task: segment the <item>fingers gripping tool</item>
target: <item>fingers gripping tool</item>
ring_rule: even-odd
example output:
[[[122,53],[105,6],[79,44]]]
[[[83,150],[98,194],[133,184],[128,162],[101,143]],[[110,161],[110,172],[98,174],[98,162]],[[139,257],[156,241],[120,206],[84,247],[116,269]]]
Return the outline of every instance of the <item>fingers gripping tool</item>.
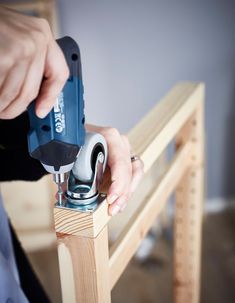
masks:
[[[99,199],[98,191],[106,165],[107,157],[107,146],[104,138],[100,134],[87,132],[85,130],[85,125],[84,107],[82,75],[80,53],[77,43],[70,36],[56,40],[63,53],[69,68],[69,77],[62,90],[57,98],[54,106],[50,113],[43,119],[38,118],[35,113],[35,102],[31,103],[28,109],[30,124],[30,129],[28,135],[28,146],[30,154],[33,158],[39,160],[46,170],[53,175],[54,180],[58,186],[58,199],[57,206],[62,207],[77,208],[83,211],[94,210],[97,206]],[[67,185],[64,193],[64,188],[63,183]]]

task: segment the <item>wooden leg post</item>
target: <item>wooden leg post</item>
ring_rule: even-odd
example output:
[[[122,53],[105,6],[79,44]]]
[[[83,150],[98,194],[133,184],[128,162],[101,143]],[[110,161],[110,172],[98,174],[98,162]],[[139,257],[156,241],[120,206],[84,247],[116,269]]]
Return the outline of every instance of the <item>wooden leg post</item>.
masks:
[[[176,189],[176,210],[174,232],[174,298],[175,303],[199,303],[200,299],[200,276],[201,242],[202,208],[203,208],[204,180],[203,165],[204,147],[203,104],[201,104],[194,115],[190,120],[182,129],[176,139],[176,146],[180,146],[189,140],[194,144],[193,152],[191,156],[192,164],[189,169],[180,181],[178,186]],[[203,91],[202,93],[202,101],[203,99]]]
[[[55,227],[57,232],[58,252],[63,303],[110,303],[111,301],[109,277],[109,262],[108,239],[107,227],[105,224],[100,231],[92,231],[92,224],[95,225],[95,217],[89,213],[82,213],[72,210],[55,208]],[[87,237],[85,234],[85,230],[87,227]],[[81,223],[76,225],[76,221]],[[104,225],[105,223],[105,216],[104,218]]]

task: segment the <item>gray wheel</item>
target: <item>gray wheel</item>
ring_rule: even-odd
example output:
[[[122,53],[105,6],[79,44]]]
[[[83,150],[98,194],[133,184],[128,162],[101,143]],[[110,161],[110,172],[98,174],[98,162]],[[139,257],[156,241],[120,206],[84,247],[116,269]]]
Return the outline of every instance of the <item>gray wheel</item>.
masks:
[[[94,170],[95,166],[96,158],[99,152],[102,151],[104,154],[105,160],[104,164],[104,168],[105,170],[107,159],[107,145],[105,140],[103,136],[97,133],[87,132],[86,134],[85,143],[80,150],[74,165],[72,171],[76,179],[77,179],[84,182],[88,182],[92,180],[94,175]]]

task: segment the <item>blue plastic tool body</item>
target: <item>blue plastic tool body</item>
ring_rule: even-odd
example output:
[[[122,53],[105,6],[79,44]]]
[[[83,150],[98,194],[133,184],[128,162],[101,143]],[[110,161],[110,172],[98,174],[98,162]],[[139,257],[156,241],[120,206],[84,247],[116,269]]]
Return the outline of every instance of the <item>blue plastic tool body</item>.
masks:
[[[83,87],[82,79],[80,53],[79,49],[75,41],[69,37],[65,37],[57,41],[63,52],[69,68],[70,75],[63,89],[59,95],[51,112],[43,119],[37,118],[35,111],[35,102],[32,102],[28,109],[30,124],[30,130],[28,136],[28,143],[29,151],[32,157],[38,159],[45,167],[50,167],[49,171],[59,173],[67,166],[74,162],[81,146],[84,144],[85,136],[85,129],[84,125],[85,121],[84,110]]]

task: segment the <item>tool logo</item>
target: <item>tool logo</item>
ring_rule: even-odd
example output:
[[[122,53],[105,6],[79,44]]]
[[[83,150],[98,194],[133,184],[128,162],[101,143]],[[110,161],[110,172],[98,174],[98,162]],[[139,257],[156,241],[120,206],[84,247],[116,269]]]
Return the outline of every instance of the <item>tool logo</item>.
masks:
[[[64,106],[64,96],[62,91],[57,98],[54,107],[54,114],[55,124],[54,122],[55,127],[55,131],[60,134],[65,131],[65,123]]]

